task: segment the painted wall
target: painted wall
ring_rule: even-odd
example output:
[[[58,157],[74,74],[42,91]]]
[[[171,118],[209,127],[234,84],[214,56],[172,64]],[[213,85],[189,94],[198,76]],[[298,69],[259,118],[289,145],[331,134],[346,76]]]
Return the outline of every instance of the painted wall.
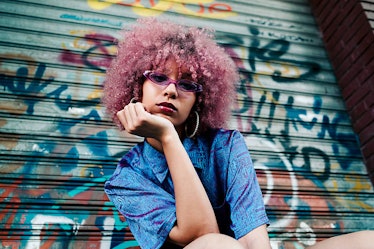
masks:
[[[273,248],[303,248],[324,237],[364,229],[374,229],[373,191],[360,152],[356,134],[352,130],[349,118],[317,28],[306,0],[270,1],[215,1],[211,0],[167,1],[114,0],[105,2],[97,0],[2,0],[0,7],[0,130],[0,199],[1,248],[129,248],[138,246],[124,221],[103,193],[103,184],[113,171],[119,158],[140,139],[118,132],[104,113],[104,108],[100,103],[101,89],[106,70],[116,51],[113,41],[121,27],[126,27],[141,16],[161,15],[187,24],[215,28],[218,42],[223,45],[235,60],[241,72],[241,81],[237,83],[237,97],[230,124],[231,128],[239,129],[245,137],[257,171],[271,223],[269,230]]]

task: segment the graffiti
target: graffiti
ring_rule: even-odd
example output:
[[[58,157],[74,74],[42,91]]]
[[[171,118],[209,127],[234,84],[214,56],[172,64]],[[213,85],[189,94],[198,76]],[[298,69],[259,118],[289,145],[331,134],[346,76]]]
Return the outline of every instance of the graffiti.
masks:
[[[17,232],[8,234],[7,238],[2,239],[2,247],[17,248],[68,248],[72,247],[77,248],[115,248],[115,246],[121,246],[121,248],[128,248],[137,244],[134,240],[128,240],[123,242],[125,233],[128,232],[127,223],[120,220],[116,212],[112,209],[113,215],[108,213],[107,206],[108,201],[103,193],[94,196],[88,193],[93,193],[92,189],[93,185],[82,191],[80,190],[76,191],[80,186],[68,192],[53,193],[53,191],[45,191],[41,190],[35,191],[10,191],[12,185],[19,185],[21,181],[27,181],[23,179],[10,184],[6,186],[0,184],[3,189],[10,189],[1,196],[7,198],[17,195],[17,199],[13,198],[8,201],[9,205],[5,206],[2,210],[0,220],[9,222],[7,224],[14,223],[6,229],[21,227],[29,231],[21,236],[29,236],[28,240],[22,240],[20,235]],[[44,209],[45,214],[36,214],[27,209],[27,204],[20,202],[21,199],[32,198],[39,198],[44,197],[48,203],[48,197],[52,202],[52,195],[57,194],[62,198],[69,200],[67,194],[70,195],[70,201],[83,205],[87,205],[94,200],[103,202],[103,209],[96,212],[85,212],[82,216],[77,213],[71,213],[65,209],[65,205],[61,202],[57,201],[52,208],[37,202],[34,203],[34,208]],[[88,232],[93,237],[85,241],[79,242],[78,238]],[[114,247],[111,243],[111,240],[106,239],[109,235],[117,238],[121,238],[121,242],[114,241]],[[82,201],[82,195],[86,197],[87,202]],[[20,204],[16,205],[12,205],[13,202]],[[19,241],[14,242],[15,238]],[[15,210],[10,212],[7,210]]]
[[[289,84],[300,81],[319,73],[321,67],[314,62],[290,60],[282,58],[289,50],[291,44],[287,41],[278,39],[262,45],[258,37],[259,29],[248,26],[249,31],[254,35],[250,42],[247,55],[248,60],[247,69],[243,62],[237,59],[246,56],[236,54],[233,47],[225,49],[234,59],[241,72],[241,80],[237,88],[237,100],[234,110],[238,130],[249,130],[255,134],[261,134],[274,142],[277,133],[283,136],[280,141],[284,150],[288,152],[288,160],[295,166],[294,161],[298,154],[302,155],[303,164],[297,166],[297,170],[311,171],[323,182],[329,179],[331,163],[325,149],[312,147],[301,147],[293,145],[290,136],[306,130],[312,133],[314,137],[322,139],[328,138],[337,141],[331,145],[332,154],[338,155],[343,152],[352,155],[359,155],[358,146],[355,146],[357,137],[351,132],[347,133],[338,130],[341,124],[348,121],[347,115],[340,112],[335,113],[331,116],[321,113],[321,109],[324,103],[322,97],[318,95],[313,97],[311,109],[303,107],[295,107],[295,96],[283,96],[281,92],[277,91],[270,92],[262,89],[259,96],[255,101],[252,86],[263,86],[261,75],[268,75],[277,84]],[[289,75],[290,70],[281,71],[274,66],[271,71],[262,71],[258,69],[264,62],[273,65],[279,65],[286,64],[290,67],[303,67],[304,72],[296,69],[297,75]],[[219,38],[225,40],[229,43],[235,43],[244,46],[244,41],[239,37],[228,36]],[[319,172],[313,172],[311,160],[317,157],[322,163]],[[345,171],[354,160],[338,159],[338,163]],[[274,124],[275,120],[284,120],[282,130],[280,124]],[[266,117],[266,126],[259,118]],[[246,116],[254,118],[249,120]]]
[[[54,79],[53,77],[49,77],[48,79],[42,80],[43,75],[45,71],[45,64],[41,63],[38,66],[32,81],[27,86],[26,79],[29,73],[28,68],[24,67],[19,68],[16,73],[16,77],[8,77],[4,74],[0,74],[0,85],[7,89],[11,92],[15,94],[37,94],[43,90],[47,85],[51,83]],[[31,99],[24,99],[25,103],[28,107],[27,112],[28,114],[32,114],[34,110],[34,106],[38,100],[29,98]]]
[[[248,25],[248,29],[253,36],[250,42],[247,54],[249,68],[245,68],[245,64],[236,58],[244,57],[236,54],[233,48],[226,48],[226,50],[233,58],[240,70],[241,80],[237,89],[239,94],[238,99],[233,112],[242,114],[237,118],[240,119],[246,112],[248,116],[252,116],[251,108],[252,110],[252,96],[251,89],[247,87],[255,82],[259,85],[261,85],[261,80],[259,79],[259,75],[270,75],[273,80],[278,83],[287,83],[300,81],[318,73],[320,70],[320,66],[314,62],[306,62],[287,59],[282,58],[288,51],[291,43],[283,39],[272,40],[267,44],[261,46],[258,36],[260,32],[258,29]],[[271,121],[274,116],[274,110],[279,97],[279,92],[273,92],[271,98],[270,96],[271,101],[269,125],[271,126]],[[235,37],[231,35],[230,36],[218,37],[227,41],[227,43],[232,43],[239,44],[236,46],[244,46],[244,40],[240,37]],[[258,108],[255,116],[259,117],[264,101],[268,98],[266,90],[261,97],[258,104]],[[252,122],[238,120],[238,123],[250,123]],[[249,128],[240,124],[238,128],[241,130],[243,128]],[[300,67],[303,67],[305,72],[301,72]],[[238,103],[239,101],[244,104],[244,106]],[[292,96],[290,96],[290,102],[292,102]],[[290,68],[295,68],[295,70],[290,70]],[[267,65],[264,67],[260,65],[262,65]],[[284,67],[281,65],[287,65]],[[294,113],[290,115],[295,115]]]
[[[269,19],[261,18],[250,17],[248,21],[248,24],[253,25],[259,25],[274,28],[278,28],[297,29],[301,29],[301,27],[293,23],[287,24],[286,24],[283,22],[278,21]]]
[[[76,40],[73,47],[81,49],[87,48],[83,53],[79,52],[79,53],[74,52],[66,48],[64,52],[60,55],[60,60],[65,63],[70,63],[87,66],[92,69],[97,70],[101,72],[105,72],[111,61],[113,57],[113,49],[115,38],[109,35],[93,34],[89,33],[84,35],[81,42]]]
[[[275,85],[286,85],[290,87],[296,83],[312,77],[320,73],[321,69],[318,63],[307,61],[300,61],[283,58],[289,52],[291,44],[286,38],[274,39],[265,44],[259,37],[261,31],[249,25],[248,29],[252,35],[247,51],[245,53],[246,41],[242,38],[231,35],[219,36],[224,44],[236,44],[236,46],[225,46],[226,50],[234,59],[241,73],[241,79],[237,87],[237,100],[233,109],[236,128],[242,131],[250,131],[254,136],[248,135],[247,142],[249,148],[261,147],[262,151],[278,152],[278,158],[256,158],[254,163],[264,190],[264,200],[272,217],[269,233],[277,233],[277,239],[272,241],[272,248],[303,248],[316,242],[317,235],[313,229],[319,226],[327,227],[338,233],[342,231],[344,220],[337,218],[333,221],[320,222],[319,224],[304,219],[308,215],[313,216],[313,203],[319,202],[323,208],[324,212],[334,212],[334,207],[340,202],[329,198],[313,199],[310,196],[303,198],[300,186],[308,185],[312,188],[328,192],[329,182],[333,176],[332,170],[338,167],[342,170],[346,170],[355,162],[355,158],[333,159],[336,155],[348,154],[353,155],[360,155],[355,136],[351,131],[347,132],[340,130],[348,120],[347,115],[340,112],[329,114],[322,111],[325,105],[323,96],[315,95],[309,100],[310,107],[306,107],[300,104],[300,100],[292,95],[286,95],[281,91],[263,88],[270,80]],[[301,133],[309,133],[311,138],[324,139],[332,139],[331,147],[327,149],[319,144],[310,145],[303,145],[294,141],[291,137]],[[287,194],[278,194],[276,190],[282,189],[281,181],[284,173],[289,175]],[[273,208],[283,210],[282,215],[272,214]],[[283,230],[288,227],[294,228],[289,232],[278,234],[278,230]],[[273,174],[274,170],[282,170],[282,178]],[[367,206],[359,200],[361,208],[365,210]],[[308,210],[307,213],[299,213],[298,210]],[[244,57],[247,61],[238,59]]]
[[[289,70],[286,70],[288,74],[284,74],[282,70],[274,69],[272,73],[272,79],[277,82],[286,82],[299,81],[317,73],[320,71],[320,65],[314,62],[304,61],[299,61],[281,58],[281,57],[287,53],[290,47],[290,42],[285,38],[278,38],[261,47],[260,46],[260,42],[257,37],[261,32],[256,28],[248,25],[248,30],[254,37],[251,42],[249,49],[248,56],[249,63],[252,70],[258,73],[267,73],[259,71],[256,67],[256,59],[259,59],[261,61],[271,62],[275,62],[281,65],[295,66],[299,68],[305,68],[305,72],[299,75],[295,75],[289,74]]]
[[[82,22],[90,23],[101,24],[117,27],[122,27],[124,23],[120,21],[113,21],[105,19],[99,18],[86,17],[82,15],[68,14],[64,14],[60,15],[60,17],[61,19],[77,21]]]
[[[30,156],[34,160],[26,160],[23,165],[15,165],[13,160],[3,162],[0,166],[0,172],[9,176],[8,182],[0,181],[1,190],[0,195],[6,204],[1,207],[0,221],[7,223],[6,228],[16,232],[11,232],[1,239],[1,248],[67,248],[72,246],[76,248],[131,248],[137,245],[134,239],[125,239],[125,234],[129,233],[127,223],[119,217],[117,211],[113,209],[102,189],[96,190],[98,184],[102,185],[108,175],[112,174],[112,167],[103,167],[105,161],[112,161],[111,165],[115,165],[114,157],[124,153],[124,149],[111,150],[108,143],[108,136],[111,132],[100,126],[102,115],[97,108],[100,96],[88,91],[80,102],[73,98],[76,94],[69,83],[56,83],[56,75],[51,76],[45,63],[28,64],[25,60],[25,65],[20,67],[13,73],[10,69],[6,70],[7,58],[2,61],[3,71],[0,75],[0,85],[4,93],[12,94],[14,100],[25,106],[23,114],[16,106],[12,109],[7,107],[9,113],[18,112],[18,120],[28,120],[29,126],[37,125],[28,118],[32,116],[55,115],[51,112],[46,114],[40,106],[48,105],[49,110],[53,109],[58,112],[60,117],[49,124],[48,130],[53,131],[52,137],[58,135],[61,139],[74,135],[76,142],[68,144],[60,143],[52,140],[48,140],[48,136],[31,144],[26,155],[20,150],[19,159]],[[95,211],[72,213],[66,210],[66,202],[71,202],[75,205],[91,205],[96,202],[100,202],[103,207]],[[17,150],[16,144],[22,144],[30,136],[21,130],[16,143],[1,140],[0,147]],[[43,174],[44,178],[41,182],[37,180],[34,184],[42,187],[34,189],[21,189],[16,186],[25,185],[32,183],[23,176]],[[91,51],[100,50],[100,43],[93,42],[83,53],[82,58],[88,58]],[[9,129],[14,125],[11,119],[2,120],[2,131]],[[88,68],[98,70],[97,66],[106,66],[103,64],[83,63]],[[36,213],[29,209],[26,199],[31,201],[34,210],[44,210],[44,213]],[[44,169],[45,158],[54,166]],[[90,130],[83,127],[90,123],[97,126]],[[88,238],[89,242],[76,240],[82,236]],[[47,189],[41,186],[55,185],[55,189]],[[18,233],[19,227],[30,232]],[[85,159],[88,155],[92,159],[88,164]],[[92,237],[85,236],[87,228]],[[52,181],[57,176],[60,181]],[[66,186],[66,182],[73,183]],[[27,240],[21,239],[27,236]]]
[[[2,156],[0,190],[0,197],[3,201],[0,207],[0,223],[5,225],[0,244],[0,248],[139,248],[126,221],[111,204],[103,192],[103,184],[113,171],[118,159],[139,140],[126,134],[119,133],[105,115],[100,102],[101,88],[106,70],[116,52],[116,45],[114,36],[90,30],[73,29],[65,35],[71,40],[62,40],[55,62],[36,61],[30,56],[19,54],[2,54],[0,62],[1,131],[0,150]],[[273,248],[303,248],[316,242],[324,230],[329,234],[338,234],[358,226],[372,228],[364,215],[372,213],[373,202],[369,197],[373,190],[368,180],[358,176],[363,167],[355,135],[349,127],[350,121],[344,110],[328,96],[321,94],[320,85],[311,86],[324,72],[319,62],[294,53],[294,44],[316,42],[297,33],[291,35],[281,31],[285,29],[300,30],[298,25],[252,17],[244,27],[250,36],[221,32],[216,35],[237,65],[240,74],[230,127],[241,130],[250,149],[271,221],[269,232]],[[202,1],[134,1],[114,0],[108,1],[86,0],[91,10],[108,10],[113,4],[141,16],[160,15],[170,11],[179,14],[209,18],[226,18],[236,15],[230,5],[210,0]],[[65,14],[58,15],[61,20],[119,28],[124,23],[110,19],[91,17],[86,14]],[[359,220],[337,214],[341,209],[348,214],[351,210]],[[258,26],[267,26],[263,30]]]
[[[121,0],[109,1],[87,0],[87,4],[92,8],[96,10],[102,10],[108,8],[114,4],[126,6],[131,7],[133,12],[140,16],[157,16],[169,11],[174,11],[180,14],[201,17],[207,18],[222,19],[231,17],[237,15],[227,3],[217,3],[213,0],[196,0],[180,1],[176,2],[170,1],[165,1],[161,0],[157,1],[149,0],[151,1],[142,1],[149,3],[143,4],[141,0],[135,0],[131,3],[125,3]],[[83,18],[77,17],[80,21]],[[86,18],[83,19],[87,20]]]

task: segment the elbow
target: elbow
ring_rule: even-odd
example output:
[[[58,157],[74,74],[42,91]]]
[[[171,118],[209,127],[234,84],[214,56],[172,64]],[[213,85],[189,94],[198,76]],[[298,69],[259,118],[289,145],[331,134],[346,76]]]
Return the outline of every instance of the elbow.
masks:
[[[201,223],[197,226],[192,228],[191,231],[192,239],[190,242],[202,236],[207,234],[220,233],[218,226],[219,225],[215,222],[210,222],[206,221]]]
[[[193,240],[194,240],[202,236],[209,234],[216,234],[220,233],[219,228],[218,230],[218,226],[212,225],[210,226],[205,226],[205,227],[201,229],[196,232],[194,238],[193,236]]]
[[[212,226],[207,226],[203,229],[200,231],[199,232],[198,238],[199,237],[207,234],[216,233],[220,233],[218,226],[219,225],[210,225]]]
[[[172,242],[181,246],[185,246],[200,237],[209,234],[215,234],[220,233],[217,225],[207,225],[205,226],[197,227],[193,227],[181,229],[177,227],[177,226],[173,228],[169,235],[169,238]]]

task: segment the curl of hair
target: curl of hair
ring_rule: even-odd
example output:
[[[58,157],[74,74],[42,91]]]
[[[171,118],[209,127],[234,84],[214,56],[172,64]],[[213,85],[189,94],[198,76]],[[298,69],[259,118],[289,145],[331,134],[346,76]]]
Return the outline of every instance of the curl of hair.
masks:
[[[108,113],[121,130],[122,126],[117,118],[116,113],[128,104],[133,97],[141,99],[142,95],[142,85],[144,81],[143,71],[147,70],[164,69],[165,62],[172,56],[180,68],[187,69],[191,74],[193,80],[203,85],[203,92],[198,93],[195,109],[199,112],[201,118],[199,132],[203,132],[208,128],[224,128],[230,114],[235,88],[235,84],[239,79],[237,68],[232,60],[224,50],[213,39],[213,35],[211,31],[194,27],[189,27],[173,23],[167,20],[163,20],[151,17],[138,19],[131,29],[122,31],[122,39],[118,42],[117,55],[107,70],[102,101],[106,107]]]

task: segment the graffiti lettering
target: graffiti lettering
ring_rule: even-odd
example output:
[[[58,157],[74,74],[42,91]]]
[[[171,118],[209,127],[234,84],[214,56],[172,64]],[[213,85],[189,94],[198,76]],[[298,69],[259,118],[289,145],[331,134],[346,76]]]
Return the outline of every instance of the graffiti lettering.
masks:
[[[109,66],[111,61],[113,57],[110,48],[114,46],[114,38],[110,36],[106,35],[94,34],[86,34],[83,39],[88,44],[92,44],[87,50],[82,53],[77,53],[67,49],[60,55],[60,60],[65,63],[69,63],[78,64],[84,65],[92,69],[97,70],[101,72],[105,72],[107,67]]]
[[[125,3],[121,0],[107,1],[87,0],[88,5],[92,8],[96,10],[102,10],[107,8],[114,4],[122,5],[127,6],[131,6],[134,13],[140,16],[157,16],[162,14],[168,11],[173,10],[181,14],[201,17],[210,18],[222,19],[230,17],[237,15],[234,11],[233,13],[231,6],[225,3],[214,3],[214,0],[192,0],[186,1],[172,2],[160,0],[155,3],[155,1],[151,0],[146,4],[142,4],[140,0],[136,0],[131,3]],[[83,18],[76,17],[80,20]],[[210,5],[204,5],[210,3]]]
[[[257,37],[259,35],[260,31],[256,28],[250,26],[248,28],[250,32],[254,37],[251,42],[251,46],[249,48],[248,56],[250,66],[253,71],[257,72],[255,64],[256,64],[255,58],[262,61],[275,62],[280,64],[293,65],[299,67],[306,68],[306,72],[300,75],[295,76],[283,74],[281,70],[274,70],[272,77],[274,81],[282,83],[283,82],[289,82],[298,81],[309,77],[316,74],[320,71],[320,65],[314,62],[309,62],[299,61],[281,58],[285,53],[289,50],[290,42],[284,39],[284,38],[271,41],[263,47],[259,47],[260,42]]]
[[[119,21],[112,21],[105,19],[98,18],[84,17],[83,15],[67,14],[63,14],[59,16],[62,19],[78,21],[83,22],[91,23],[104,24],[116,27],[121,27],[123,26],[123,22]],[[101,3],[103,3],[102,1]]]
[[[29,76],[29,72],[28,68],[24,67],[20,67],[17,71],[15,77],[4,75],[6,74],[0,74],[0,85],[9,91],[15,94],[23,94],[31,96],[37,95],[49,84],[54,81],[54,77],[50,77],[47,79],[43,80],[43,76],[45,71],[46,66],[44,63],[40,63],[38,66],[34,76],[28,85],[27,82]],[[35,98],[29,98],[24,100],[28,106],[27,113],[31,115],[34,111],[34,106],[39,100]]]

